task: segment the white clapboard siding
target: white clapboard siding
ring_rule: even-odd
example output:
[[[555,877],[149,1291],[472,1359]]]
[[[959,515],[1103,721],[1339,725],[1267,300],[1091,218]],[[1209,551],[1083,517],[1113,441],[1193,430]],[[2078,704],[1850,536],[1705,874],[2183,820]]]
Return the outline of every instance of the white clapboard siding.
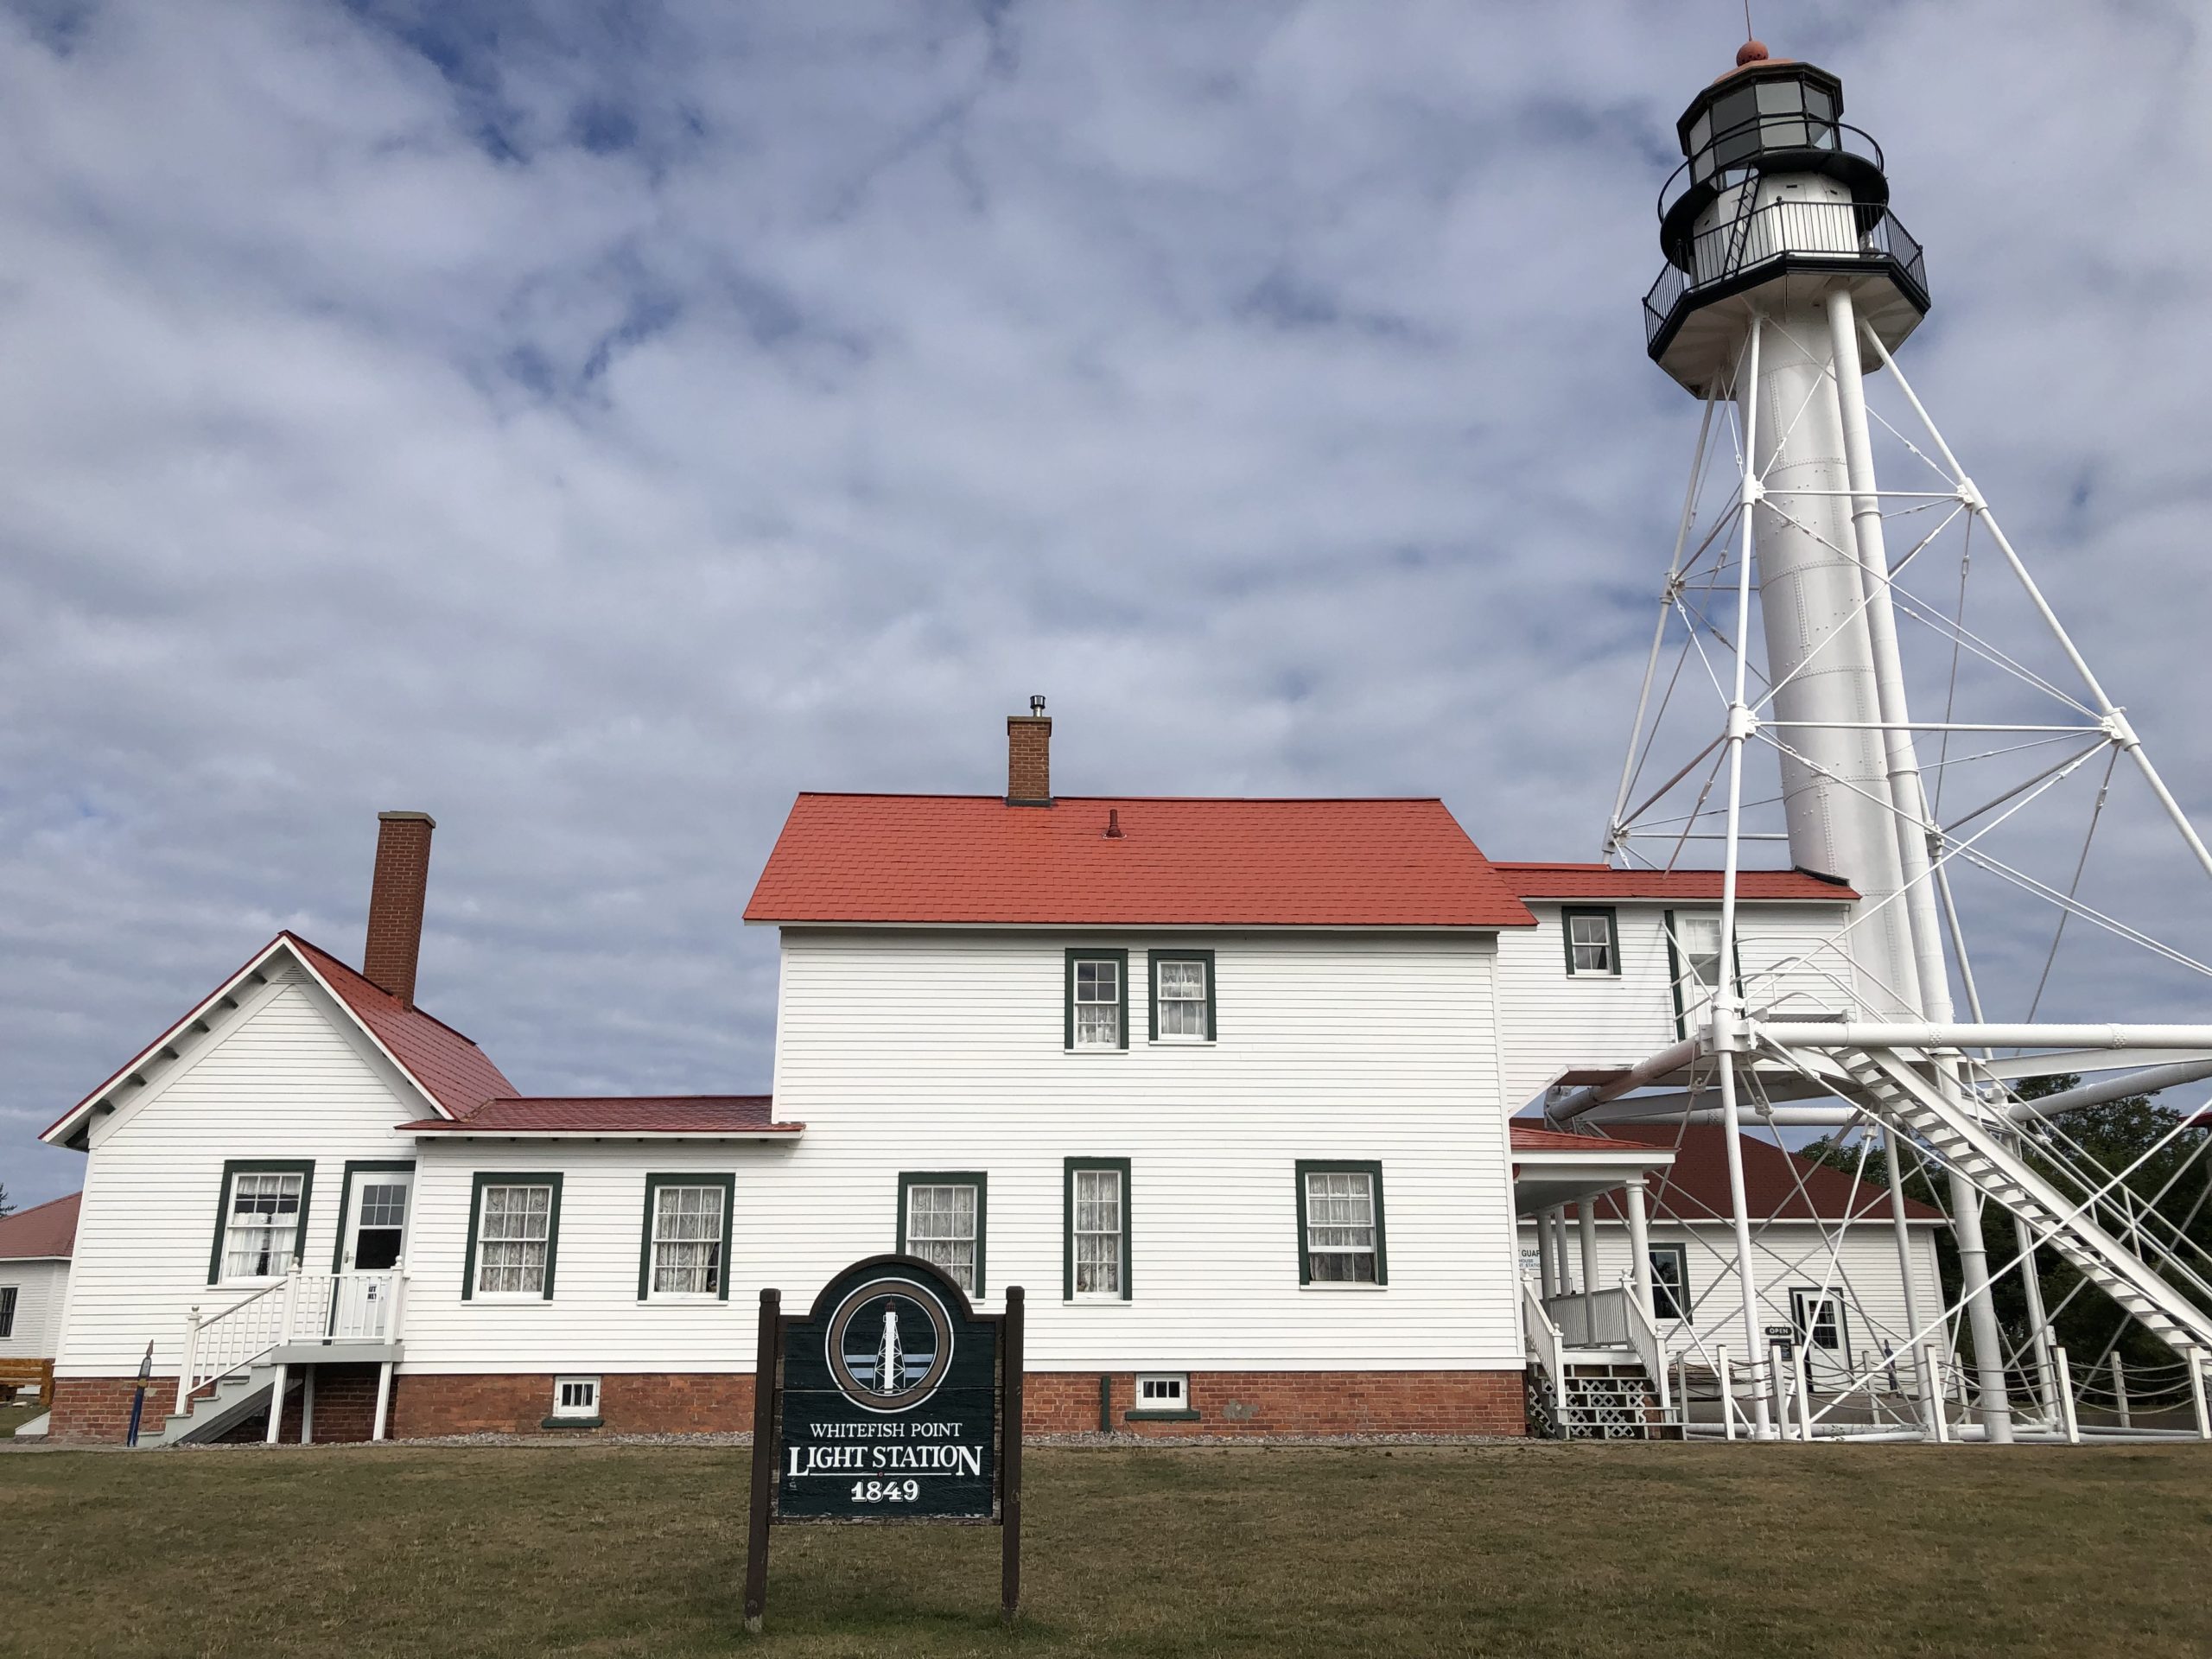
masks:
[[[58,1375],[112,1376],[133,1372],[151,1340],[156,1374],[175,1374],[186,1312],[196,1304],[209,1317],[248,1295],[251,1288],[207,1283],[226,1160],[297,1158],[315,1160],[304,1259],[308,1271],[330,1271],[346,1160],[410,1157],[412,1145],[393,1126],[429,1110],[372,1052],[330,996],[296,969],[272,965],[272,976],[180,1062],[156,1068],[155,1079],[111,1117],[94,1119]]]
[[[0,1287],[14,1287],[17,1296],[10,1334],[0,1339],[0,1359],[44,1359],[53,1357],[57,1351],[70,1269],[68,1262],[59,1260],[0,1260]]]
[[[900,1172],[979,1171],[988,1175],[983,1306],[996,1311],[1010,1282],[1027,1289],[1033,1369],[1374,1370],[1520,1365],[1488,938],[1242,935],[1176,936],[1156,944],[1216,950],[1220,1040],[1207,1046],[1153,1045],[1147,1039],[1145,937],[1080,940],[1130,950],[1131,1045],[1126,1052],[1065,1051],[1065,946],[1059,935],[788,931],[785,937],[775,1088],[777,1116],[808,1125],[797,1145],[653,1147],[630,1143],[448,1143],[425,1149],[410,1271],[407,1370],[750,1369],[759,1287],[773,1284],[797,1311],[844,1264],[896,1247]],[[725,1306],[638,1305],[645,1173],[686,1167],[735,1173],[732,1300]],[[534,1306],[461,1300],[458,1289],[474,1173],[563,1171],[563,1212],[555,1298]],[[1300,1159],[1376,1160],[1382,1164],[1389,1285],[1382,1289],[1300,1289],[1295,1161]],[[1064,1160],[1071,1155],[1129,1159],[1133,1297],[1126,1304],[1063,1304]]]
[[[1560,901],[1531,901],[1537,927],[1503,931],[1498,937],[1498,992],[1504,1027],[1505,1096],[1513,1109],[1529,1103],[1564,1071],[1630,1065],[1681,1039],[1666,938],[1667,904],[1653,901],[1615,901],[1622,972],[1618,976],[1567,974]],[[1833,941],[1847,919],[1847,906],[1764,902],[1745,905],[1739,913],[1739,957],[1747,1000],[1755,1010],[1772,1007],[1798,1014],[1843,1007],[1841,955]],[[1719,906],[1677,906],[1675,915],[1718,914]]]
[[[1909,1338],[1903,1277],[1886,1211],[1847,1226],[1830,1255],[1839,1230],[1803,1222],[1777,1222],[1754,1230],[1754,1262],[1762,1327],[1791,1324],[1792,1289],[1816,1290],[1824,1284],[1842,1296],[1847,1316],[1845,1336],[1854,1357],[1866,1351],[1878,1356],[1885,1343],[1901,1352]],[[1683,1244],[1691,1306],[1688,1322],[1661,1321],[1660,1332],[1671,1351],[1687,1353],[1694,1365],[1708,1364],[1717,1345],[1725,1344],[1735,1364],[1746,1352],[1732,1230],[1725,1221],[1690,1225],[1655,1220],[1649,1228],[1651,1243]],[[1938,1277],[1934,1224],[1911,1225],[1915,1304],[1923,1323],[1944,1310]],[[1603,1219],[1599,1224],[1599,1285],[1610,1289],[1632,1265],[1625,1227]],[[1568,1265],[1578,1285],[1582,1274],[1579,1225],[1570,1207],[1567,1233]],[[1533,1225],[1522,1224],[1519,1248],[1533,1272],[1537,1235]],[[1948,1344],[1941,1327],[1929,1337],[1932,1352],[1948,1355]]]

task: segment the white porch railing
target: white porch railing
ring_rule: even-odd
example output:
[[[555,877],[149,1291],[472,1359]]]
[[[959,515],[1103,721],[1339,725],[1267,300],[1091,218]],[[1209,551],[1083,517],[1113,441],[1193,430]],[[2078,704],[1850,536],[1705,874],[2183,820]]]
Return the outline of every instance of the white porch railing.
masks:
[[[1631,1277],[1624,1274],[1618,1294],[1626,1308],[1630,1340],[1655,1388],[1663,1422],[1670,1420],[1672,1406],[1667,1352],[1654,1322],[1647,1313]]]
[[[1542,1365],[1552,1392],[1554,1410],[1562,1420],[1566,1406],[1566,1376],[1561,1332],[1549,1316],[1538,1284],[1532,1279],[1524,1277],[1522,1282],[1523,1316],[1528,1345],[1532,1357]]]
[[[283,1281],[255,1292],[207,1319],[195,1306],[187,1319],[175,1410],[181,1414],[193,1394],[223,1377],[250,1366],[276,1349],[296,1344],[391,1344],[397,1339],[404,1295],[405,1276],[398,1271],[304,1274],[296,1269]]]
[[[1570,1348],[1626,1347],[1631,1345],[1630,1303],[1634,1300],[1631,1293],[1620,1287],[1551,1296],[1541,1303],[1560,1333],[1565,1345]]]

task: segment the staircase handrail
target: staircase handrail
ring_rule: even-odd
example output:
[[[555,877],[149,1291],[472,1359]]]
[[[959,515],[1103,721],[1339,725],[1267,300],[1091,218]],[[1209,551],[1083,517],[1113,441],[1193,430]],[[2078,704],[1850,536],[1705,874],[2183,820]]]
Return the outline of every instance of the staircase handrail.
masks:
[[[1990,1133],[1975,1113],[1959,1105],[1917,1075],[1910,1065],[1878,1046],[1859,1050],[1896,1087],[1942,1121],[1982,1159],[2037,1201],[2054,1219],[2031,1230],[2044,1232],[2037,1242],[2070,1249],[2091,1257],[2198,1344],[2212,1345],[2212,1319],[2088,1214],[2094,1203],[2073,1200]]]
[[[1553,1322],[1544,1305],[1540,1288],[1533,1280],[1524,1274],[1521,1281],[1528,1345],[1548,1376],[1556,1408],[1563,1414],[1566,1403],[1565,1369],[1562,1357],[1563,1343],[1559,1327]]]
[[[182,1414],[191,1395],[205,1386],[248,1365],[283,1342],[296,1266],[293,1273],[247,1295],[206,1319],[196,1304],[188,1313],[175,1411]]]
[[[1620,1283],[1629,1315],[1630,1338],[1649,1375],[1653,1380],[1663,1421],[1671,1407],[1669,1372],[1661,1337],[1637,1291],[1632,1274],[1623,1274]]]

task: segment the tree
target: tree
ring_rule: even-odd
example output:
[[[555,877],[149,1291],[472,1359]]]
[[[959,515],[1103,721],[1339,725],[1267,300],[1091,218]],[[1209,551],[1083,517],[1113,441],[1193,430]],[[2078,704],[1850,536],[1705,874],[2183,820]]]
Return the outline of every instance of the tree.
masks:
[[[2202,1273],[2206,1262],[2147,1218],[2159,1217],[2198,1248],[2212,1252],[2212,1164],[2196,1134],[2171,1135],[2179,1116],[2145,1094],[2059,1113],[2052,1121],[2069,1162],[2062,1163],[2030,1140],[2023,1149],[2029,1162],[2067,1194],[2079,1200],[2123,1171],[2122,1186],[2153,1240],[2140,1248],[2155,1269],[2164,1251],[2175,1249]],[[2055,1343],[2067,1349],[2078,1383],[2101,1357],[2115,1351],[2131,1368],[2171,1367],[2176,1356],[2050,1245],[2035,1250],[2037,1281]],[[1995,1310],[2005,1347],[2031,1363],[2024,1347],[2031,1325],[2025,1285],[2019,1271],[2005,1271],[2018,1259],[2015,1231],[2002,1207],[1985,1203],[1982,1214]],[[1907,1154],[1904,1160],[1905,1196],[1950,1212],[1949,1182],[1931,1183],[1928,1166]],[[1813,1142],[1802,1155],[1848,1170],[1859,1166],[1859,1129]],[[1947,1307],[1957,1304],[1963,1286],[1955,1236],[1948,1227],[1936,1232],[1939,1266]],[[2078,1074],[2024,1078],[2014,1090],[2019,1100],[2037,1100],[2078,1085]],[[1887,1186],[1885,1160],[1868,1158],[1864,1178],[1875,1186]],[[2084,1153],[2107,1171],[2088,1185],[2076,1171],[2090,1172]],[[1959,1338],[1962,1358],[1972,1351],[1971,1329],[1961,1319]],[[2109,1231],[2116,1225],[2107,1211],[2098,1217]]]
[[[3,1183],[0,1185],[0,1217],[3,1217],[13,1213],[16,1207]]]

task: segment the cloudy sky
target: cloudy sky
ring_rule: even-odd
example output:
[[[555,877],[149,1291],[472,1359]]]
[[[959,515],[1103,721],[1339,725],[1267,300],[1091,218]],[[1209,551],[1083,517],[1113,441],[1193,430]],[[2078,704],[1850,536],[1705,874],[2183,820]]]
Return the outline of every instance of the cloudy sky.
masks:
[[[1732,3],[650,4],[16,0],[0,19],[0,1179],[22,1201],[67,1191],[81,1166],[34,1135],[283,925],[357,957],[378,808],[426,808],[439,817],[421,1000],[480,1040],[524,1089],[577,1092],[761,1088],[769,1074],[775,942],[737,914],[798,788],[989,791],[1002,785],[1002,715],[1048,693],[1064,791],[1441,794],[1494,856],[1594,855],[1678,505],[1697,408],[1645,360],[1637,301],[1659,267],[1650,203],[1675,161],[1671,120],[1741,36]],[[2176,3],[1760,3],[1763,35],[1845,76],[1852,117],[1884,143],[1900,213],[1928,245],[1937,309],[1908,352],[1920,387],[2190,802],[2212,811],[2205,656],[2212,76],[2194,9]]]

